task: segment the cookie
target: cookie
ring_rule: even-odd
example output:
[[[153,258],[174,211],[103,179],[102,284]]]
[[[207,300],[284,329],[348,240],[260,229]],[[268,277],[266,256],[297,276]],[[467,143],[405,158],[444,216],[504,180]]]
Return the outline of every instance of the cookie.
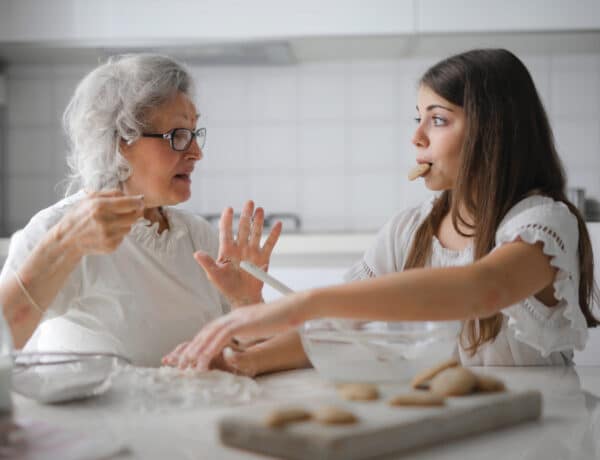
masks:
[[[360,401],[368,401],[377,400],[379,397],[379,391],[375,385],[364,383],[350,383],[348,384],[342,384],[337,387],[338,393],[341,397],[347,400]]]
[[[477,378],[474,373],[462,367],[453,367],[444,370],[436,375],[431,381],[429,389],[433,393],[440,396],[460,396],[468,394],[474,391],[477,383]]]
[[[320,423],[328,425],[349,424],[353,424],[358,421],[357,417],[353,413],[341,408],[334,406],[323,406],[313,412],[312,416],[314,420]]]
[[[476,382],[475,391],[482,392],[501,392],[506,390],[504,383],[500,380],[494,377],[488,375],[484,375],[476,374]]]
[[[284,426],[290,423],[308,420],[312,417],[309,411],[299,407],[288,407],[274,410],[268,414],[265,419],[265,425],[272,428],[276,428]]]
[[[412,181],[422,176],[428,172],[431,167],[431,164],[427,163],[423,163],[416,165],[414,168],[409,171],[408,176],[408,180]]]
[[[389,405],[394,406],[441,406],[445,404],[445,401],[443,397],[429,392],[410,392],[412,393],[401,394],[394,397],[389,401]]]
[[[411,383],[411,386],[416,389],[427,389],[429,386],[429,381],[439,373],[444,370],[453,367],[458,366],[458,361],[453,358],[440,363],[432,368],[427,369],[417,374],[413,379]]]

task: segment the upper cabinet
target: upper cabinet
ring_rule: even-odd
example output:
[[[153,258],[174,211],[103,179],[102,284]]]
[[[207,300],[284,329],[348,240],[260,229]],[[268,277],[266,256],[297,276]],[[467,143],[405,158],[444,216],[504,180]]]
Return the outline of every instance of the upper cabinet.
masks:
[[[0,108],[6,104],[6,84],[4,75],[0,74]]]
[[[416,29],[421,33],[520,32],[575,31],[600,29],[600,0],[485,0],[416,0]]]
[[[512,49],[528,39],[533,50],[545,46],[567,46],[569,41],[591,43],[588,47],[597,47],[600,35],[600,0],[278,0],[0,0],[0,58],[10,62],[35,51],[30,58],[36,61],[48,58],[59,59],[63,49],[76,53],[80,51],[132,49],[203,49],[206,54],[223,54],[223,47],[249,43],[259,46],[280,41],[290,43],[299,58],[391,56],[412,51],[454,43],[455,48],[472,46],[474,36],[478,35],[478,44],[497,46],[504,44]],[[233,49],[232,54],[279,56],[280,50],[261,49],[257,51]],[[581,31],[594,33],[592,37],[569,37],[554,32],[564,32],[582,36]],[[268,62],[293,62],[291,58],[268,58]],[[439,40],[438,34],[446,35],[443,40]],[[76,58],[68,54],[65,59]]]
[[[172,0],[168,1],[130,0],[3,0],[0,4],[0,42],[62,42],[66,45],[72,45],[74,41],[83,46],[110,43],[137,45],[168,41],[172,43],[194,41],[198,42],[279,39],[302,37],[388,35],[409,34],[414,32],[414,0],[302,0],[295,1],[269,0]]]

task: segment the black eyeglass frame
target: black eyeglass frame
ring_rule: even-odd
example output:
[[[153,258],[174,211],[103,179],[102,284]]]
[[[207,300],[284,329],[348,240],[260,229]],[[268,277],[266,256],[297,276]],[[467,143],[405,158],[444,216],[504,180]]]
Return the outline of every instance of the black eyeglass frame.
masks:
[[[146,137],[168,139],[170,143],[170,147],[175,151],[182,152],[186,151],[190,146],[194,139],[197,138],[202,139],[202,145],[198,145],[201,149],[204,148],[205,143],[206,139],[206,128],[201,127],[195,130],[193,130],[186,128],[175,128],[165,133],[142,133],[141,137]],[[192,134],[189,141],[184,148],[180,149],[175,148],[173,139],[176,132],[181,130],[186,131]]]

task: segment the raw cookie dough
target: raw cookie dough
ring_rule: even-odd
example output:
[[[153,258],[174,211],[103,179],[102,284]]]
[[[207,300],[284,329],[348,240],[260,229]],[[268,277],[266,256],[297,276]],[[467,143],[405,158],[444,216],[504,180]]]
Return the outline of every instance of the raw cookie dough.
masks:
[[[412,181],[422,176],[428,172],[431,167],[431,164],[427,163],[423,163],[416,165],[414,168],[409,171],[408,176],[408,180]]]
[[[337,387],[338,392],[341,397],[347,400],[360,401],[368,401],[377,400],[379,396],[378,388],[374,385],[366,383],[349,383],[347,384],[342,384]]]
[[[389,401],[389,405],[394,406],[441,406],[445,404],[444,398],[438,395],[428,392],[413,392],[395,396]]]
[[[311,418],[311,414],[307,410],[297,407],[288,407],[274,410],[268,414],[265,420],[265,425],[272,428],[278,428],[293,422],[305,421]]]
[[[416,389],[419,388],[428,388],[428,382],[439,373],[445,369],[453,367],[458,366],[458,361],[453,358],[439,364],[432,368],[424,370],[416,375],[411,382],[411,386]]]
[[[476,383],[475,390],[479,392],[501,392],[506,390],[504,383],[500,380],[494,377],[488,375],[484,375],[476,374]]]
[[[444,370],[438,374],[431,380],[430,389],[431,392],[440,396],[461,396],[469,394],[475,389],[477,382],[477,378],[474,373],[462,367],[453,367]]]
[[[323,406],[313,412],[313,419],[320,423],[329,425],[346,424],[353,424],[358,421],[357,417],[353,413],[341,408],[333,406]]]

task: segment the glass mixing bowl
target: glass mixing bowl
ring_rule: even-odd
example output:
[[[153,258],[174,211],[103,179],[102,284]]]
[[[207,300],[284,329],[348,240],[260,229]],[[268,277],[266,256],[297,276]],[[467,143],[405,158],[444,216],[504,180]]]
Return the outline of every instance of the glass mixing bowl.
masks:
[[[36,352],[13,352],[14,362],[12,376],[12,388],[14,392],[43,403],[54,403],[65,402],[85,398],[103,393],[109,388],[112,377],[120,365],[129,363],[128,359],[121,356],[109,353]]]
[[[362,321],[339,319],[320,319],[306,322],[300,329],[300,333],[304,350],[316,370],[326,379],[338,382],[396,382],[410,380],[417,372],[435,365],[454,356],[458,336],[461,329],[461,321],[394,322]]]

